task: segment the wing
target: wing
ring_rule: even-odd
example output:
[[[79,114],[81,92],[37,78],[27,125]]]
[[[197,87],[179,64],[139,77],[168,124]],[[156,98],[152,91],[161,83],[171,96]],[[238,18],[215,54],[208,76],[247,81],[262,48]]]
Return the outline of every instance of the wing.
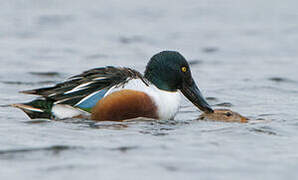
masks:
[[[54,104],[67,104],[72,106],[76,106],[82,109],[86,109],[91,108],[101,99],[110,88],[116,85],[119,86],[124,84],[130,80],[135,78],[139,78],[143,80],[147,84],[144,79],[142,75],[138,72],[129,68],[118,68],[111,66],[106,67],[97,68],[86,71],[81,74],[74,76],[70,78],[64,82],[57,84],[55,86],[24,91],[21,92],[21,93],[37,95],[44,97],[45,99],[50,100],[54,102]]]

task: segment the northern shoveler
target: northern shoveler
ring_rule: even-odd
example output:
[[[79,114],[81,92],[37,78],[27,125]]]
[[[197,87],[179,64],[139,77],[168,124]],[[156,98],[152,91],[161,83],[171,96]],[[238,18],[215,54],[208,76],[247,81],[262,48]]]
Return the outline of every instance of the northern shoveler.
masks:
[[[92,69],[70,78],[64,82],[55,85],[55,86],[31,90],[22,91],[22,93],[42,96],[41,97],[28,103],[16,104],[12,105],[21,109],[31,118],[53,118],[60,119],[76,117],[91,117],[91,119],[99,121],[106,120],[114,121],[142,117],[158,119],[172,119],[176,114],[180,105],[180,95],[179,91],[201,110],[207,113],[214,112],[203,97],[192,77],[188,63],[180,53],[173,51],[163,51],[153,56],[147,65],[144,75],[130,68],[118,68],[110,66]]]

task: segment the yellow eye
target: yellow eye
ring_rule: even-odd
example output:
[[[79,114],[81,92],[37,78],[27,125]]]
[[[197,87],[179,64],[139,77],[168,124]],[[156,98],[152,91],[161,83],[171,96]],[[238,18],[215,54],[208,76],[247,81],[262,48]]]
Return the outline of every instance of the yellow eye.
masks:
[[[188,71],[187,70],[187,68],[185,67],[181,67],[181,71],[184,72]]]

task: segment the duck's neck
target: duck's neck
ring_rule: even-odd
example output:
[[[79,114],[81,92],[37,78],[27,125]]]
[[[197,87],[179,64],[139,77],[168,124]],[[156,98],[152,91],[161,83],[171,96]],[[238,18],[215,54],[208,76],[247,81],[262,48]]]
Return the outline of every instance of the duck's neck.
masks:
[[[176,92],[177,91],[177,87],[176,89],[175,87],[170,85],[169,83],[164,80],[163,80],[161,76],[159,76],[159,73],[156,73],[145,71],[144,76],[149,82],[153,84],[158,88],[162,90],[173,92]]]

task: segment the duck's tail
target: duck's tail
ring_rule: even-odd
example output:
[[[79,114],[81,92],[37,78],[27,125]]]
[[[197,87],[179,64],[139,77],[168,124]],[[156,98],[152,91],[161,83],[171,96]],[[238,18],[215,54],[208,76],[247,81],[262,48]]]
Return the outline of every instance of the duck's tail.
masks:
[[[44,118],[50,119],[52,118],[52,114],[51,110],[53,106],[53,102],[48,100],[42,99],[37,99],[27,103],[13,104],[10,105],[17,108],[18,108],[25,112],[31,119]]]

